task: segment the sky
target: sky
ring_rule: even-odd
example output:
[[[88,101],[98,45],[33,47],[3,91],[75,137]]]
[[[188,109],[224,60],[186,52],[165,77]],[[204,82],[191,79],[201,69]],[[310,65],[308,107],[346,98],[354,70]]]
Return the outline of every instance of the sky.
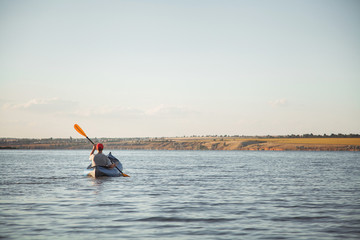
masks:
[[[354,0],[191,0],[52,0],[0,0],[0,137],[35,138],[57,138],[82,137],[72,128],[75,123],[79,124],[89,137],[167,137],[201,135],[265,135],[353,133],[360,133],[360,1]]]

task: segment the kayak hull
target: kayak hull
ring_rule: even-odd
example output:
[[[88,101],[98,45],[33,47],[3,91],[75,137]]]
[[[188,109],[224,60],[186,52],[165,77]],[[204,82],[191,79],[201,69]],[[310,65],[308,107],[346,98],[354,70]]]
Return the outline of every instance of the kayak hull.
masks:
[[[122,165],[118,159],[114,157],[110,152],[108,156],[108,157],[111,161],[111,162],[116,164],[116,167],[112,168],[112,169],[104,167],[98,166],[92,167],[91,164],[84,170],[84,174],[85,176],[89,176],[94,178],[105,177],[121,177],[122,175],[118,169],[116,168],[119,168],[122,172],[123,168]]]

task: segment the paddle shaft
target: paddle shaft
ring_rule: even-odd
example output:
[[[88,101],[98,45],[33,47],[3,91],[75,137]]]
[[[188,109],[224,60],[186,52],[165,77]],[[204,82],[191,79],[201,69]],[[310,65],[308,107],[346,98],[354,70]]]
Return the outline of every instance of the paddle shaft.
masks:
[[[93,144],[91,145],[95,145],[93,141],[89,138],[86,136],[86,138]]]
[[[115,168],[125,177],[128,177],[128,175],[123,173],[115,164]],[[114,162],[109,158],[112,164]]]

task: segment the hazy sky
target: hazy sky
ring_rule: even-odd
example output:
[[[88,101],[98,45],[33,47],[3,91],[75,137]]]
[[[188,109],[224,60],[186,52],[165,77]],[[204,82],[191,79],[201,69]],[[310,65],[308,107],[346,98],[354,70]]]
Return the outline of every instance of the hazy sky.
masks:
[[[126,137],[202,135],[215,134],[245,135],[360,133],[360,0],[271,0],[176,0],[97,0],[0,0],[0,137],[81,137],[72,127],[77,122],[90,137]]]

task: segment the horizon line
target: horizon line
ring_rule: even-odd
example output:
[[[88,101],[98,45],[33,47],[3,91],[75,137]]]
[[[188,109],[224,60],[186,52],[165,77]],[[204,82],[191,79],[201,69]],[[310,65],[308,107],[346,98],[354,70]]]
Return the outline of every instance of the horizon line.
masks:
[[[230,135],[226,134],[222,135],[195,135],[185,136],[187,135],[180,136],[164,137],[166,136],[149,137],[151,136],[145,137],[92,137],[95,139],[156,139],[177,138],[277,138],[275,137],[284,138],[312,138],[310,137],[318,138],[335,137],[339,138],[344,137],[351,137],[360,138],[360,133],[353,133],[345,134],[341,133],[333,134],[335,133],[329,134],[317,134],[308,133],[304,134],[290,134],[268,135],[270,134],[264,135]],[[0,137],[0,139],[47,139],[51,140],[60,139],[83,139],[83,137],[74,137],[70,136],[68,137]]]

